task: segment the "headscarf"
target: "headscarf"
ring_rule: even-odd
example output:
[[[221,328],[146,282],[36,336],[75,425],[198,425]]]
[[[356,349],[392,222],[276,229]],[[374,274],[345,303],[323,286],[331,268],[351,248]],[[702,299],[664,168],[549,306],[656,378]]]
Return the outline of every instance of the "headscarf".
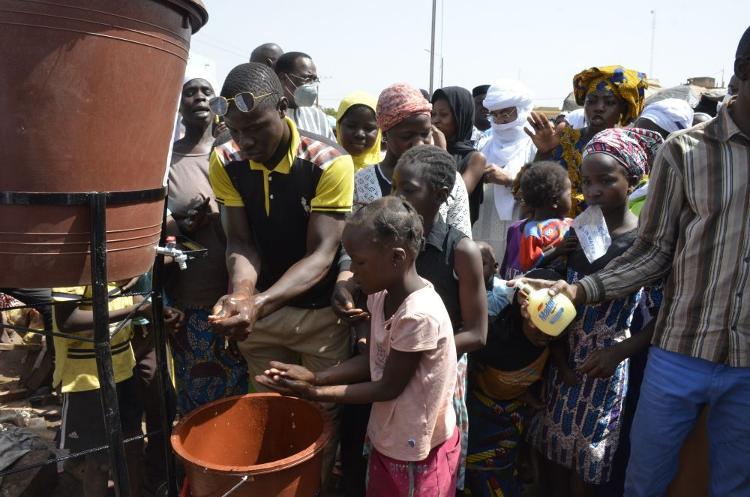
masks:
[[[432,105],[425,99],[419,90],[405,83],[398,83],[390,86],[382,91],[378,99],[376,111],[378,125],[383,134],[406,119],[413,116],[420,115],[431,116]]]
[[[447,101],[452,111],[456,130],[454,140],[447,144],[447,151],[451,154],[463,157],[475,151],[473,142],[471,138],[473,132],[474,110],[474,103],[472,95],[467,89],[456,86],[451,86],[436,90],[433,94],[432,99],[433,104],[441,98]]]
[[[528,117],[533,109],[532,95],[529,89],[520,81],[508,79],[499,79],[491,85],[483,102],[485,108],[492,111],[516,106],[518,117],[515,121],[505,124],[497,124],[491,119],[492,134],[490,139],[481,151],[487,157],[487,162],[505,168],[514,178],[520,169],[536,151],[532,141],[524,131],[524,126]],[[492,185],[496,209],[499,219],[505,221],[514,219],[515,199],[510,188],[500,185]]]
[[[627,104],[627,108],[621,117],[620,124],[625,125],[633,121],[642,111],[644,100],[645,90],[648,86],[646,74],[618,66],[608,66],[604,67],[595,67],[585,70],[574,76],[573,82],[575,98],[578,105],[584,105],[586,95],[592,91],[607,90],[611,91]]]
[[[602,153],[610,156],[619,162],[627,170],[629,174],[640,178],[648,172],[657,152],[664,141],[660,134],[654,131],[638,128],[611,128],[597,133],[585,147],[583,153],[584,160],[590,154]]]
[[[336,126],[337,134],[340,142],[341,130],[341,120],[350,108],[357,105],[361,105],[371,109],[375,114],[377,105],[377,100],[371,94],[361,91],[356,91],[344,97],[340,103],[336,116]],[[379,128],[374,143],[372,147],[361,154],[352,157],[356,171],[367,165],[378,164],[381,160],[381,146],[382,134]]]
[[[694,111],[686,101],[674,98],[669,98],[647,105],[644,109],[640,116],[651,121],[669,133],[688,128],[692,126]]]

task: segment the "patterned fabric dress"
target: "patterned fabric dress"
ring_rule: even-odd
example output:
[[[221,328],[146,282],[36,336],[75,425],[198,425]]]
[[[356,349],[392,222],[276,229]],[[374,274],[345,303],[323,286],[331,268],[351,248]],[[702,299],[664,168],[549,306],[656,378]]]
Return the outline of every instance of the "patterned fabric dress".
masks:
[[[171,342],[174,358],[176,387],[178,398],[178,406],[181,413],[185,414],[204,404],[224,397],[248,393],[248,385],[249,377],[246,362],[237,349],[235,341],[229,341],[229,348],[225,349],[225,341],[223,337],[214,333],[208,320],[209,310],[197,308],[185,307],[181,309],[185,314],[185,329],[173,335]]]
[[[558,147],[553,151],[552,160],[560,162],[561,165],[566,168],[571,185],[571,195],[572,201],[569,216],[574,217],[581,213],[585,209],[585,205],[580,187],[580,166],[582,162],[582,153],[583,149],[588,142],[583,136],[582,130],[573,128],[569,126],[563,129]]]
[[[628,385],[628,360],[621,363],[610,378],[596,378],[580,375],[578,384],[570,386],[564,383],[558,369],[550,362],[545,383],[545,409],[533,419],[529,433],[530,442],[549,460],[576,471],[587,484],[601,484],[609,481],[614,456],[618,446],[622,412]],[[568,364],[573,371],[586,360],[594,350],[606,348],[629,337],[631,319],[641,297],[641,290],[625,297],[595,305],[578,306],[576,319],[567,331],[568,347]],[[611,246],[605,256],[590,265],[580,250],[570,255],[567,271],[567,282],[573,283],[605,266],[613,258],[622,254],[634,242],[636,230],[614,237]]]

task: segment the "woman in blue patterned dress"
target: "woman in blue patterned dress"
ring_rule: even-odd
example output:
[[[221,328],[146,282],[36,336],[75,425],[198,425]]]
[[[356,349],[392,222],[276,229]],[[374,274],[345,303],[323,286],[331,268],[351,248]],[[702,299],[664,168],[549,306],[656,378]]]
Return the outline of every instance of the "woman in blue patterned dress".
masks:
[[[614,356],[614,346],[630,337],[630,323],[642,294],[640,290],[625,297],[595,305],[580,306],[577,310],[577,317],[566,333],[569,366],[577,372],[577,383],[566,382],[553,364],[549,365],[545,388],[545,407],[533,421],[529,437],[532,443],[551,464],[548,471],[550,495],[592,495],[595,486],[609,481],[614,456],[618,446],[623,407],[628,386],[628,359]],[[625,252],[636,239],[638,219],[627,207],[628,194],[641,178],[661,141],[653,132],[637,129],[609,129],[596,135],[586,147],[580,173],[582,188],[587,205],[601,207],[611,238],[611,244],[605,255],[591,262],[586,257],[580,245],[569,254],[564,269],[567,281],[572,283],[605,267],[611,260]]]

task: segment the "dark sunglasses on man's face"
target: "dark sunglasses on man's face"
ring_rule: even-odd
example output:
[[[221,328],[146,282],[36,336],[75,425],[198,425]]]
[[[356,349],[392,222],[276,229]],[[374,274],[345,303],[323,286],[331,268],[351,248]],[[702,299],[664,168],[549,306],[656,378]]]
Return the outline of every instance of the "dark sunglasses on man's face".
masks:
[[[276,94],[273,92],[259,95],[255,95],[250,92],[242,92],[228,99],[222,96],[212,98],[209,102],[209,107],[212,112],[219,116],[223,116],[228,112],[230,102],[234,102],[236,108],[240,111],[244,113],[250,112],[255,107],[256,103],[264,98]]]

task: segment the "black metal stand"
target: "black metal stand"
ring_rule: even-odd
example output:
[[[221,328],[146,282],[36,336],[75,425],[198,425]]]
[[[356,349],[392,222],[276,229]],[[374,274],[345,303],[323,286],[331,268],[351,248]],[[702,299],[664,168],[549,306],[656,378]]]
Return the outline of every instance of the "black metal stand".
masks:
[[[92,304],[94,320],[94,340],[62,333],[52,334],[94,343],[107,446],[92,449],[46,462],[42,464],[55,464],[60,461],[102,450],[108,449],[116,497],[130,497],[131,493],[126,454],[117,393],[112,364],[110,341],[108,280],[107,273],[106,209],[108,204],[128,204],[165,199],[166,188],[122,192],[40,193],[32,192],[0,192],[0,205],[88,205],[90,213],[90,228]],[[151,292],[157,368],[157,378],[161,387],[159,396],[161,420],[161,430],[163,436],[169,497],[178,497],[174,459],[169,440],[171,429],[168,416],[167,397],[170,386],[167,370],[167,358],[163,303],[163,256],[158,255],[155,263],[153,284]],[[1,476],[35,468],[41,465],[31,465],[0,473]],[[43,330],[35,330],[11,326],[19,331],[48,334]],[[154,434],[150,433],[127,441],[132,442]],[[162,229],[162,245],[164,236]]]

